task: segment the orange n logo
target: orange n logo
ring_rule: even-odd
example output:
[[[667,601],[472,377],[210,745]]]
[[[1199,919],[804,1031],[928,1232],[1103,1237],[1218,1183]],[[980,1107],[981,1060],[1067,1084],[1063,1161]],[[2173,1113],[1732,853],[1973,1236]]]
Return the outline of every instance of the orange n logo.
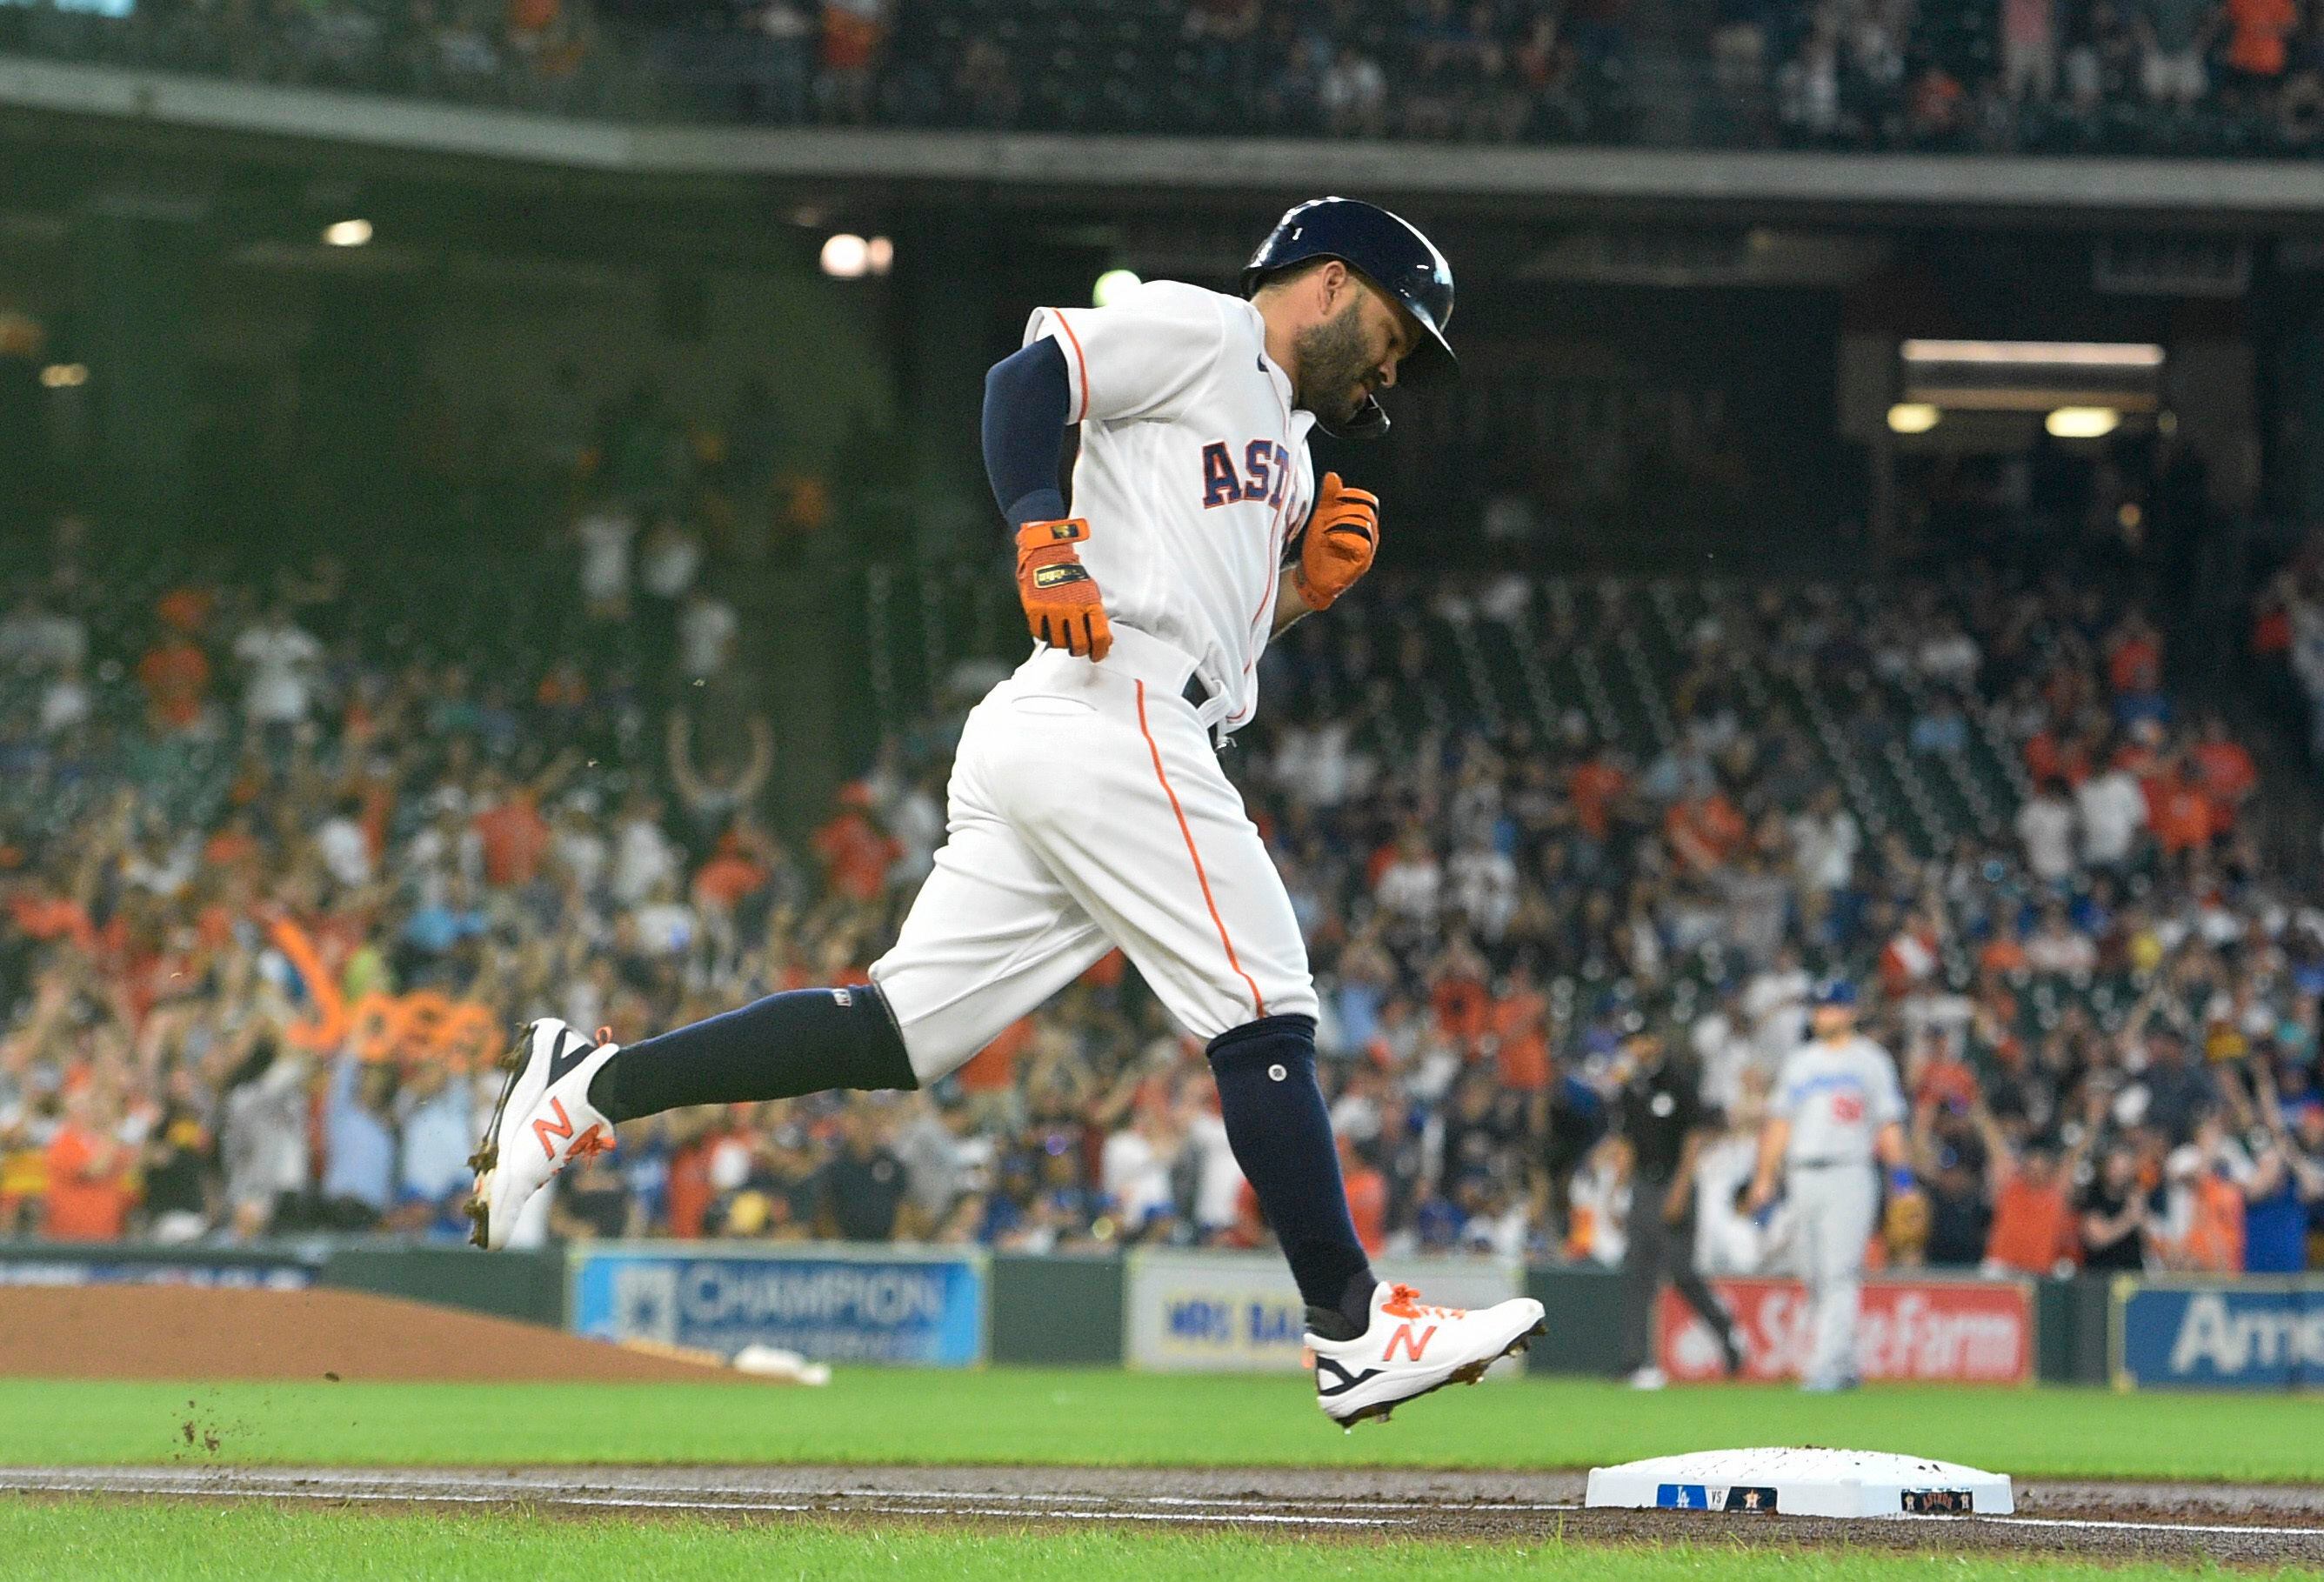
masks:
[[[1417,1363],[1433,1338],[1437,1326],[1432,1325],[1416,1334],[1413,1324],[1406,1323],[1400,1326],[1389,1340],[1382,1361],[1394,1361],[1399,1345],[1404,1347],[1408,1360]]]
[[[574,1134],[574,1127],[561,1100],[550,1099],[550,1106],[557,1117],[554,1124],[545,1118],[536,1119],[532,1124],[532,1128],[544,1148],[545,1155],[553,1163],[558,1155],[553,1139],[571,1139]]]

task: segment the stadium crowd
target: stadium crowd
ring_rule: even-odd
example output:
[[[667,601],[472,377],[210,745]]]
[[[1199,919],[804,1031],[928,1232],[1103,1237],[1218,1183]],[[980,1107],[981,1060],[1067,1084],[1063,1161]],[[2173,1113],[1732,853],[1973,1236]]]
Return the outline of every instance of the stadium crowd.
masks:
[[[2268,154],[2311,152],[2324,128],[2324,31],[2292,0],[734,0],[734,4],[656,6],[568,0],[328,0],[301,7],[238,8],[147,3],[118,17],[80,8],[0,8],[0,48],[323,87],[347,87],[583,114],[735,120],[1457,140]]]
[[[1360,1231],[1376,1249],[1468,1248],[1618,1263],[1632,1207],[1623,1089],[1642,1062],[1684,1062],[1721,1122],[1695,1181],[1699,1257],[1716,1271],[1765,1267],[1784,1233],[1734,1211],[1769,1082],[1819,975],[1855,972],[1875,990],[1871,1031],[1901,1062],[1927,1213],[1889,1222],[1899,1265],[2301,1270],[2324,1201],[2324,1090],[2316,1081],[2324,910],[2270,878],[2246,827],[2261,772],[2222,720],[2185,716],[2166,690],[2164,638],[2138,608],[2077,584],[1970,572],[1944,585],[1705,592],[1683,611],[1646,734],[1624,739],[1576,703],[1537,720],[1489,719],[1445,688],[1449,648],[1490,628],[1550,663],[1580,662],[1635,612],[1633,589],[1569,609],[1522,577],[1380,575],[1339,612],[1299,626],[1268,659],[1268,706],[1230,759],[1285,873],[1318,971],[1328,1082]],[[548,1014],[628,1040],[781,988],[863,980],[940,842],[950,713],[895,733],[797,844],[761,816],[781,754],[755,695],[713,538],[685,514],[597,496],[576,510],[529,606],[570,613],[497,648],[456,620],[456,594],[422,588],[397,612],[332,557],[252,581],[189,564],[133,575],[69,516],[0,614],[0,1230],[68,1238],[243,1238],[315,1228],[458,1237],[472,1150],[510,1025]],[[1248,1246],[1267,1235],[1227,1147],[1204,1060],[1114,956],[931,1092],[683,1113],[636,1124],[560,1184],[536,1235],[964,1240],[1023,1250],[1157,1242]],[[1954,826],[1866,798],[1865,762],[1937,773],[1982,741],[2003,746],[2015,805]],[[1804,707],[1763,708],[1749,678],[1791,686]]]

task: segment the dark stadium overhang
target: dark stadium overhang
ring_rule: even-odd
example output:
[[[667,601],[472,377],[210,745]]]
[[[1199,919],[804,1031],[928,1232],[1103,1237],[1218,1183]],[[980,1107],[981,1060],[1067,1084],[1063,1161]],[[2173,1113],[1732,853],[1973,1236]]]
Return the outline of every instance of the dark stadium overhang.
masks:
[[[103,142],[188,156],[189,141],[215,143],[199,153],[311,160],[328,148],[355,158],[560,170],[584,179],[794,187],[887,188],[901,197],[967,189],[1013,208],[1167,194],[1180,203],[1274,198],[1332,189],[1428,198],[1434,208],[1486,211],[1513,220],[1587,215],[1830,216],[1868,222],[2089,228],[2126,223],[2307,234],[2324,229],[2324,162],[1685,151],[844,129],[628,124],[395,98],[0,56],[0,134],[22,142]]]

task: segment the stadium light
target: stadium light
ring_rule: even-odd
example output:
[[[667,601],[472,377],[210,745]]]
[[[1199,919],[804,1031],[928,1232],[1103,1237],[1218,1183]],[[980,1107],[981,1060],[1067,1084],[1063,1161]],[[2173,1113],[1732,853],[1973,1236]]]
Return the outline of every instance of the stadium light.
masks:
[[[45,388],[53,389],[75,388],[87,383],[89,372],[85,364],[76,363],[50,363],[40,372],[40,382]]]
[[[893,260],[893,244],[888,236],[875,235],[868,239],[865,247],[866,261],[870,273],[875,276],[885,276],[890,272]]]
[[[1143,283],[1141,278],[1135,272],[1126,268],[1115,268],[1102,272],[1094,281],[1092,296],[1093,307],[1101,308],[1107,307]]]
[[[2101,437],[2112,432],[2118,425],[2121,414],[2116,409],[2101,407],[2063,407],[2049,412],[2043,426],[2049,434],[2058,438],[2091,439]]]
[[[357,247],[368,244],[374,237],[374,227],[367,219],[356,217],[336,221],[324,228],[321,240],[327,244],[338,247]]]
[[[2163,347],[2151,344],[2042,342],[1908,339],[1903,343],[1902,358],[1908,363],[1962,363],[2035,368],[2160,368],[2166,357]]]
[[[870,271],[869,245],[862,236],[848,233],[837,233],[827,238],[820,252],[820,268],[825,275],[838,279],[860,279]]]
[[[1887,427],[1898,435],[1916,435],[1925,433],[1934,428],[1941,419],[1941,410],[1935,405],[1924,402],[1905,402],[1894,405],[1889,409],[1886,416]]]

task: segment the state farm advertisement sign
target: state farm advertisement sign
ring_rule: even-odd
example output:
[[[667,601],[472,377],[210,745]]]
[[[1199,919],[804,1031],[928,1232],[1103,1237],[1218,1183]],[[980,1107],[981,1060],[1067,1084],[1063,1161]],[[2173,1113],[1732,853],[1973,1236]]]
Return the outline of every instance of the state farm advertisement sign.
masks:
[[[2031,1285],[2016,1282],[1876,1280],[1862,1286],[1858,1332],[1859,1374],[1867,1380],[2017,1384],[2031,1378],[2034,1363],[2034,1307]],[[1797,1377],[1812,1348],[1812,1311],[1802,1284],[1792,1280],[1720,1279],[1710,1283],[1735,1318],[1745,1339],[1744,1377],[1759,1381]],[[1723,1376],[1716,1338],[1673,1289],[1665,1288],[1658,1298],[1657,1328],[1659,1364],[1674,1381],[1710,1381]]]

